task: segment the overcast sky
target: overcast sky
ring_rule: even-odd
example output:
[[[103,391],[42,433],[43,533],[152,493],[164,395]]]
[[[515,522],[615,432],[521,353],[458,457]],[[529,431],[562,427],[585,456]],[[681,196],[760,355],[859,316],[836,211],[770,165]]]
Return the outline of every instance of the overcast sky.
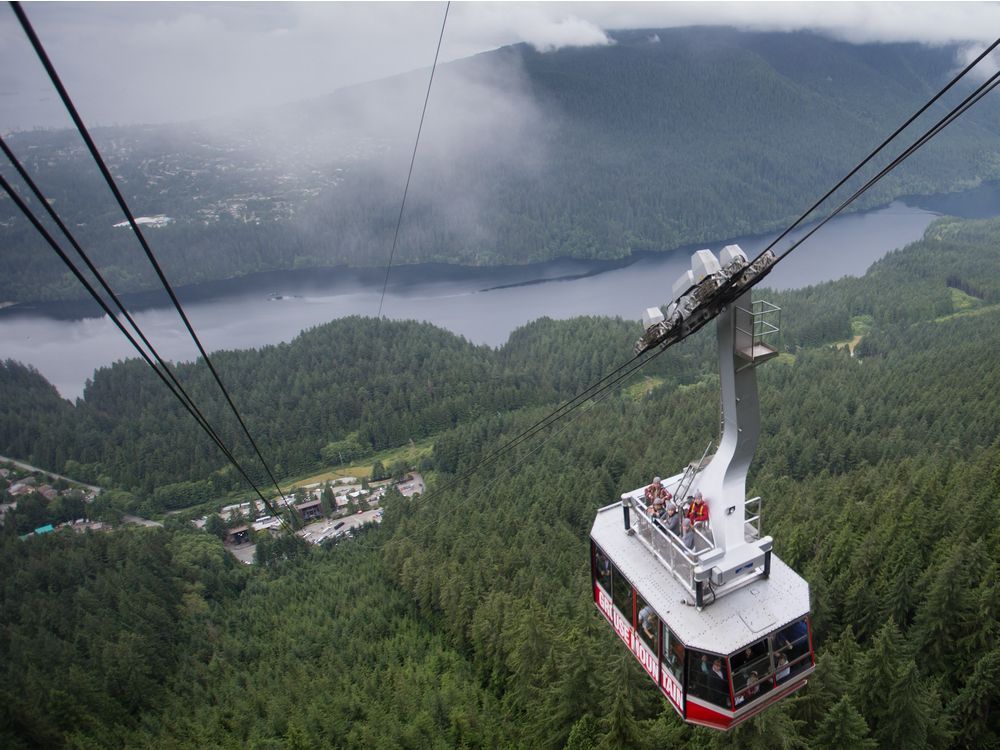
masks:
[[[431,65],[445,7],[445,3],[199,3],[27,3],[23,6],[86,122],[90,125],[148,123],[198,119],[325,94],[344,86]],[[982,46],[1000,35],[1000,3],[794,3],[491,3],[455,2],[450,9],[441,55],[444,62],[516,42],[528,42],[543,51],[569,45],[608,44],[607,30],[713,24],[761,30],[812,29],[846,41],[918,41],[934,44],[961,42]],[[8,5],[0,7],[0,133],[35,127],[68,127],[70,123]]]

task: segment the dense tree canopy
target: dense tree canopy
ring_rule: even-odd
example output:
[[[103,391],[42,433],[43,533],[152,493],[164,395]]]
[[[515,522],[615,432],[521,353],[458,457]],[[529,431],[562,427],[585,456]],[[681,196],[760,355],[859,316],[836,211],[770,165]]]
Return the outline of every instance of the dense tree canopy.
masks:
[[[684,726],[590,603],[587,533],[596,507],[699,454],[717,430],[717,395],[710,337],[703,335],[656,360],[663,382],[644,395],[618,389],[490,469],[450,482],[550,409],[552,401],[581,383],[559,377],[586,363],[586,337],[631,344],[635,330],[616,321],[541,322],[519,332],[498,352],[465,346],[431,330],[405,328],[450,353],[434,382],[436,392],[454,393],[476,365],[532,397],[464,415],[436,435],[429,493],[413,500],[390,497],[382,526],[331,549],[292,547],[252,570],[236,565],[213,536],[176,526],[76,536],[66,531],[24,541],[4,534],[0,653],[4,671],[0,742],[8,747],[315,747],[766,748],[974,748],[1000,745],[1000,583],[1000,472],[1000,408],[995,353],[1000,350],[1000,222],[942,221],[922,242],[886,257],[867,276],[780,295],[787,311],[783,355],[760,370],[764,431],[748,489],[764,498],[765,522],[778,554],[810,581],[818,667],[807,689],[726,736]],[[8,364],[6,380],[44,400],[47,392],[37,377]],[[854,352],[830,344],[849,337],[860,320],[866,330]],[[344,326],[372,336],[375,322],[348,320]],[[121,424],[140,436],[141,408]],[[831,315],[829,328],[816,327],[809,311]],[[109,420],[113,394],[102,391],[94,383]],[[840,304],[850,311],[842,322],[834,313]],[[559,335],[578,326],[582,336]]]

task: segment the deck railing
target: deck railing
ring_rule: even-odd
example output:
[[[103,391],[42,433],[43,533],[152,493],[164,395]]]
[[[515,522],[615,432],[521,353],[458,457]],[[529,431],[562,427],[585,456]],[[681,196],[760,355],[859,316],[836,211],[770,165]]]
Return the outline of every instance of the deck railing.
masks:
[[[715,545],[710,532],[706,533],[699,529],[695,529],[695,550],[690,550],[684,546],[680,538],[654,522],[652,517],[648,514],[648,508],[641,496],[637,497],[630,493],[622,494],[622,503],[628,503],[635,512],[630,514],[630,525],[637,539],[645,546],[672,572],[675,577],[692,595],[696,597],[696,587],[694,579],[694,568],[699,564],[701,555],[714,549]]]
[[[745,511],[748,515],[745,519],[744,537],[745,541],[749,543],[760,539],[761,535],[762,501],[761,496],[747,500],[745,504]]]

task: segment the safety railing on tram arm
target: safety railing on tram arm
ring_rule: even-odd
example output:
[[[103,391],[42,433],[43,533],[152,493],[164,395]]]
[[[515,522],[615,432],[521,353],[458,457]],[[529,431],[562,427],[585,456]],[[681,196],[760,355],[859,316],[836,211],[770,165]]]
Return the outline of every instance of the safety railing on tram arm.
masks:
[[[696,550],[689,550],[683,544],[680,538],[655,523],[648,513],[648,506],[639,498],[628,493],[621,495],[623,503],[628,503],[636,512],[630,514],[630,525],[636,536],[674,575],[691,594],[695,595],[694,569],[700,562],[701,555],[714,549],[714,542],[699,529],[694,529],[696,541]]]
[[[781,308],[765,300],[755,300],[749,310],[738,306],[735,311],[736,351],[752,363],[774,356],[776,350],[766,341],[780,332],[780,318]]]
[[[746,513],[754,515],[748,515],[745,519],[744,537],[746,542],[751,542],[755,541],[761,537],[762,498],[758,496],[746,501],[745,505]]]

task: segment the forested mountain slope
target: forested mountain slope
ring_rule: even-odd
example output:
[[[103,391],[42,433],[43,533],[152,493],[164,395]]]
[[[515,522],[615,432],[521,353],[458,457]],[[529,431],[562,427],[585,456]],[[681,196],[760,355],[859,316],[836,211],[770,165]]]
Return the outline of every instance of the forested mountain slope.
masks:
[[[173,524],[162,530],[131,529],[103,537],[47,536],[23,542],[4,534],[0,658],[4,671],[0,739],[8,747],[292,747],[771,748],[979,748],[1000,744],[1000,584],[1000,449],[997,352],[1000,348],[1000,222],[941,221],[922,242],[886,257],[865,276],[784,294],[788,353],[761,368],[763,435],[748,490],[763,497],[765,523],[777,553],[810,580],[819,669],[804,692],[726,736],[683,726],[589,602],[587,533],[594,511],[619,494],[698,455],[717,428],[717,394],[706,335],[678,349],[694,358],[685,388],[669,381],[641,399],[619,392],[583,411],[546,439],[445,491],[434,490],[543,415],[543,406],[470,418],[436,439],[430,494],[410,502],[391,495],[382,527],[335,549],[291,549],[267,569],[237,570],[211,538]],[[551,373],[580,361],[572,336],[555,336],[549,322],[518,334],[524,354],[547,345]],[[851,318],[870,326],[853,358],[846,349],[795,343],[817,329],[802,325],[810,310],[828,318],[831,335],[849,337]],[[116,670],[115,649],[146,648],[158,634],[171,644],[129,677]],[[130,684],[157,685],[137,696]],[[55,659],[59,672],[36,668]],[[609,336],[628,332],[609,322]],[[89,572],[69,576],[70,563]]]
[[[617,32],[612,45],[541,53],[521,44],[441,66],[436,77],[395,262],[441,261],[476,265],[522,263],[559,257],[622,258],[637,250],[659,250],[782,227],[824,192],[945,83],[958,67],[959,48],[896,44],[850,45],[807,33],[747,33],[719,27]],[[388,256],[426,82],[426,70],[345,90],[295,107],[250,113],[240,120],[182,125],[97,129],[96,136],[136,215],[168,215],[174,223],[146,231],[174,284],[182,284],[270,270],[343,264],[380,267]],[[8,140],[119,289],[146,289],[158,286],[127,230],[111,228],[122,219],[72,133],[45,131],[15,134]],[[898,195],[946,192],[1000,177],[1000,103],[990,96],[853,207],[879,205]],[[0,281],[0,301],[82,296],[79,288],[6,199],[1,201],[1,245],[7,265]]]
[[[640,332],[637,324],[589,317],[559,322],[543,319],[516,331],[500,350],[474,346],[460,337],[426,324],[346,318],[307,331],[291,342],[255,350],[220,352],[212,358],[267,457],[279,466],[279,475],[307,472],[329,464],[331,443],[360,455],[427,437],[481,417],[569,398],[630,358],[632,344]],[[78,478],[129,489],[151,500],[154,511],[183,506],[199,496],[241,487],[242,480],[141,360],[134,359],[100,369],[75,406],[63,401],[41,376],[11,361],[0,367],[0,451]],[[890,324],[923,321],[960,311],[970,304],[989,305],[1000,301],[1000,256],[992,249],[998,221],[958,222],[943,219],[930,227],[924,240],[875,264],[866,276],[768,296],[783,307],[784,344],[788,349],[850,339],[853,319],[869,320],[873,330],[861,341],[861,354],[875,355],[893,340]],[[179,364],[176,374],[241,459],[253,466],[251,453],[203,363]],[[711,336],[702,335],[656,360],[642,371],[672,384],[693,383],[714,370]],[[967,367],[952,376],[971,377]],[[934,327],[921,336],[936,336]]]

